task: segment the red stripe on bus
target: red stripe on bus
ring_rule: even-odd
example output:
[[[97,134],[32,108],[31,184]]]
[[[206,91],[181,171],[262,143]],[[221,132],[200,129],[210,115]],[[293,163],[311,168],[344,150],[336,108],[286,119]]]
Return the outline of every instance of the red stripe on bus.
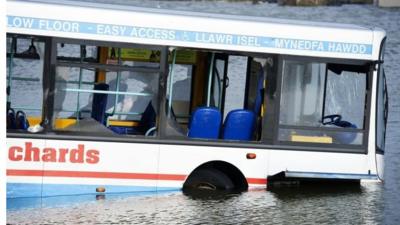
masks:
[[[81,171],[70,171],[48,170],[7,170],[7,176],[33,176],[56,177],[63,177],[86,178],[102,178],[125,179],[134,179],[155,180],[170,180],[183,181],[186,179],[186,175],[161,174],[132,173],[105,172]]]
[[[246,179],[249,184],[267,184],[267,179],[259,178],[248,178]]]
[[[171,174],[157,174],[135,173],[130,173],[108,172],[82,171],[71,171],[49,170],[16,170],[10,169],[6,171],[7,176],[33,176],[56,177],[60,177],[83,178],[100,178],[123,179],[132,179],[155,180],[160,180],[183,181],[186,179],[187,175]],[[253,178],[246,178],[247,182],[250,184],[267,184],[267,179]]]
[[[6,173],[7,176],[43,176],[43,170],[7,170]]]

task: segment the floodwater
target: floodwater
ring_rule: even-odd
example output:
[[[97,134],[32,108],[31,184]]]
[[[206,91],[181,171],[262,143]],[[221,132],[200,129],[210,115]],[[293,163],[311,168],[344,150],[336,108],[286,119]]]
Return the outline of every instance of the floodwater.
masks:
[[[275,4],[263,3],[254,5],[249,2],[232,3],[216,1],[128,1],[131,5],[220,13],[237,14],[319,21],[346,23],[381,27],[387,31],[387,43],[385,59],[385,69],[388,81],[390,104],[388,130],[386,142],[385,165],[385,180],[384,184],[374,183],[367,183],[354,187],[320,187],[322,186],[282,188],[271,190],[250,191],[238,194],[232,193],[222,193],[207,197],[195,196],[188,196],[181,192],[160,192],[155,194],[145,193],[133,196],[101,196],[83,201],[77,204],[51,204],[44,201],[41,208],[23,208],[15,209],[9,208],[7,212],[7,223],[14,224],[395,224],[400,224],[400,78],[400,9],[384,9],[366,5],[348,5],[329,7],[282,7]],[[112,2],[128,4],[125,0],[113,0]],[[111,2],[103,0],[98,2]]]

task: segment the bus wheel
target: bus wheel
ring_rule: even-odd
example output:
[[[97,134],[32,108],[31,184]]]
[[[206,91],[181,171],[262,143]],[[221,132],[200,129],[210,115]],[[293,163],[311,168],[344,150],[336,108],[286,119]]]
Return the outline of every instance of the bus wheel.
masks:
[[[231,190],[235,187],[231,179],[224,173],[216,169],[210,168],[204,168],[193,172],[193,174],[191,174],[187,180],[184,185],[184,189],[189,189],[210,190]]]

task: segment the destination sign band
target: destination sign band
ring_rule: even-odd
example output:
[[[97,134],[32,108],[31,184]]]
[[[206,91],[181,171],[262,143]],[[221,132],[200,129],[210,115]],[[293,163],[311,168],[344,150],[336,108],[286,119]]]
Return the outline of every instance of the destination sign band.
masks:
[[[174,41],[189,42],[210,44],[243,46],[254,47],[288,49],[293,50],[314,51],[350,54],[372,55],[372,45],[359,43],[349,43],[313,40],[294,39],[271,37],[242,35],[222,33],[205,32],[145,27],[105,24],[94,23],[74,21],[56,20],[27,17],[12,16],[7,15],[7,26],[10,28],[15,28],[39,30],[61,32],[89,34],[111,36],[130,37],[135,38],[150,39]]]

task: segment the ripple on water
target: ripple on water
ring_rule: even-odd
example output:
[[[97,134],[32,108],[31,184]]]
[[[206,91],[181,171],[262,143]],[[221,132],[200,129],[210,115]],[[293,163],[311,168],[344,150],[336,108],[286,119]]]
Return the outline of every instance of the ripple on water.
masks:
[[[158,224],[303,224],[311,222],[326,224],[345,224],[350,221],[354,224],[378,224],[382,216],[380,210],[382,202],[381,197],[381,184],[369,184],[368,185],[347,187],[304,187],[282,188],[266,191],[251,191],[238,194],[226,194],[218,197],[194,198],[183,194],[179,192],[175,193],[152,195],[145,197],[131,197],[97,201],[76,205],[51,208],[27,209],[12,211],[7,214],[10,224],[22,224],[26,223],[35,224],[145,224],[153,223]]]

